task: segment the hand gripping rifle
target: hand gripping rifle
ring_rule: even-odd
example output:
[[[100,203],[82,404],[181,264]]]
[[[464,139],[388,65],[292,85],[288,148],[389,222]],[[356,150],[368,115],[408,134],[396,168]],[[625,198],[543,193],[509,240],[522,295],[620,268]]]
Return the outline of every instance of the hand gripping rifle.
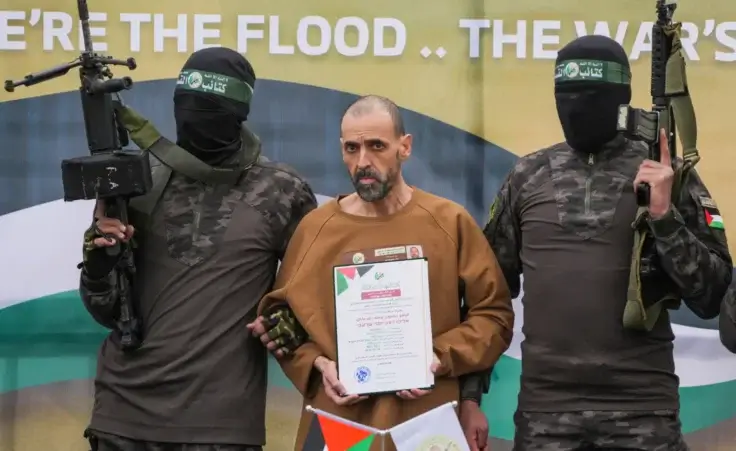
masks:
[[[682,187],[689,172],[700,159],[696,145],[697,131],[695,114],[687,83],[685,61],[681,41],[681,23],[673,22],[672,18],[677,7],[676,0],[657,0],[656,6],[657,18],[652,30],[651,90],[652,102],[652,111],[635,109],[628,105],[621,105],[619,109],[617,129],[630,139],[646,142],[649,150],[648,158],[660,162],[660,130],[665,129],[674,173],[671,197],[672,204],[677,205]],[[638,208],[634,223],[634,241],[627,298],[622,324],[628,329],[652,331],[663,309],[679,309],[681,296],[678,289],[667,275],[662,271],[652,234],[648,224],[651,187],[645,183],[636,188]],[[683,148],[682,161],[677,158],[676,131]]]
[[[77,0],[84,43],[84,49],[79,57],[73,61],[38,73],[29,74],[19,81],[6,80],[5,87],[6,92],[13,92],[17,86],[32,86],[67,74],[71,69],[79,68],[81,101],[87,141],[90,155],[63,160],[61,164],[64,201],[99,199],[104,203],[106,216],[120,219],[123,224],[128,225],[127,199],[145,194],[151,189],[152,181],[148,155],[143,152],[123,150],[129,141],[127,132],[118,119],[114,107],[116,101],[120,102],[119,91],[131,89],[133,82],[130,77],[114,78],[109,65],[124,66],[133,71],[136,67],[136,61],[131,57],[124,61],[94,53],[90,33],[87,0]],[[131,243],[118,244],[105,250],[112,258],[117,257],[116,272],[120,309],[117,323],[123,349],[131,350],[141,346],[140,326],[134,310],[131,295],[131,283],[135,269]]]
[[[632,108],[628,105],[620,105],[618,119],[618,130],[625,133],[629,138],[646,142],[649,147],[649,159],[660,162],[660,150],[659,135],[660,129],[664,128],[667,134],[669,151],[676,171],[676,179],[673,188],[673,200],[677,199],[683,177],[700,159],[696,146],[697,130],[695,115],[687,84],[684,58],[681,41],[681,23],[672,20],[677,5],[676,0],[657,0],[656,7],[657,19],[652,29],[651,85],[652,111]],[[648,206],[650,199],[650,187],[645,183],[637,187],[637,202],[640,207]],[[683,148],[683,165],[677,162],[676,131],[680,131],[680,138]]]

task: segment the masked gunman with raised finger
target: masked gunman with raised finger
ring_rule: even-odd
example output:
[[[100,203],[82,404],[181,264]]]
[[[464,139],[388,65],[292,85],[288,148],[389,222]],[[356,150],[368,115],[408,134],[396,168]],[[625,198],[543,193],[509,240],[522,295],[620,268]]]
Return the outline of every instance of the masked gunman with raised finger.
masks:
[[[246,125],[256,78],[251,64],[241,55],[228,48],[209,48],[193,53],[182,68],[174,93],[174,112],[177,129],[176,145],[162,137],[150,123],[128,107],[117,111],[135,143],[150,152],[154,184],[151,194],[130,200],[131,227],[106,217],[101,204],[96,207],[95,224],[86,232],[80,291],[86,307],[95,320],[112,331],[100,347],[95,383],[95,403],[87,435],[93,450],[106,451],[215,451],[259,451],[265,442],[266,350],[245,326],[255,318],[257,302],[272,288],[278,264],[299,220],[316,206],[316,199],[307,183],[290,168],[262,157],[259,139]],[[136,349],[123,349],[116,325],[121,310],[115,262],[105,251],[118,241],[134,240],[137,272],[132,285],[133,305],[141,327],[141,345]]]
[[[653,237],[660,285],[671,287],[695,314],[703,318],[715,318],[733,273],[723,224],[713,220],[718,208],[696,172],[690,172],[673,201],[673,165],[681,162],[670,160],[666,134],[660,137],[662,161],[648,161],[648,148],[641,142],[630,141],[616,131],[618,107],[631,101],[631,73],[626,52],[616,41],[602,36],[585,36],[572,41],[558,52],[554,83],[557,110],[565,141],[521,158],[504,183],[491,209],[485,232],[514,296],[519,295],[523,273],[524,305],[521,384],[516,422],[515,451],[568,451],[584,449],[619,449],[649,451],[686,451],[679,419],[678,381],[673,360],[673,332],[666,308],[661,311],[649,331],[628,326],[624,316],[628,295],[635,234],[632,226],[638,210],[635,189],[641,182],[651,185],[651,199],[644,219]]]

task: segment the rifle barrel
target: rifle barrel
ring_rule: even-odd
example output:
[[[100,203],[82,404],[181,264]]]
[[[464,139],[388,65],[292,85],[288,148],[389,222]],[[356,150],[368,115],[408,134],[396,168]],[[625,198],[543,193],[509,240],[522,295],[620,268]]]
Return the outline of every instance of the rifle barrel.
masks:
[[[87,2],[86,0],[78,0],[78,10],[83,36],[85,51],[89,53],[93,52],[93,47],[91,38],[91,34],[89,24],[89,12]]]

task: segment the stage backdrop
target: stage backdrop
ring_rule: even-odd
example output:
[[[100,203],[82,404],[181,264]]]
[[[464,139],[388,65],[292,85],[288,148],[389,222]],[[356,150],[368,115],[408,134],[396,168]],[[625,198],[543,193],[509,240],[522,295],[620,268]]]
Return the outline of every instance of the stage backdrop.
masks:
[[[226,45],[247,55],[258,74],[251,124],[264,141],[266,155],[296,167],[322,196],[331,196],[351,190],[339,157],[339,116],[356,95],[372,93],[390,97],[402,107],[409,131],[415,136],[414,156],[405,169],[409,182],[464,204],[481,223],[504,175],[520,156],[561,140],[553,100],[553,62],[560,44],[586,33],[608,34],[622,43],[632,59],[636,106],[647,107],[651,22],[654,18],[654,0],[585,1],[497,0],[350,1],[316,0],[214,0],[190,3],[170,0],[117,2],[90,0],[92,34],[96,50],[122,58],[134,56],[140,67],[133,73],[117,68],[116,75],[131,75],[137,84],[124,98],[173,138],[172,93],[177,72],[190,52],[207,46]],[[11,94],[0,92],[0,408],[0,451],[86,450],[81,434],[90,413],[96,350],[106,333],[87,317],[76,292],[82,233],[88,224],[92,207],[87,202],[61,203],[60,160],[86,153],[76,74],[71,75]],[[684,24],[684,47],[689,63],[690,86],[698,114],[702,160],[698,168],[721,208],[727,224],[736,216],[732,159],[733,107],[736,103],[736,15],[732,0],[713,0],[705,5],[684,1],[676,15]],[[693,450],[732,450],[736,440],[736,360],[720,347],[713,321],[703,322],[684,311],[675,315],[677,369],[682,381],[682,421]],[[75,58],[81,45],[74,0],[0,0],[0,79],[17,78]],[[494,451],[509,449],[520,368],[521,314],[513,345],[496,367],[492,390],[482,405],[491,422]],[[269,379],[268,451],[290,450],[299,407],[299,396],[272,361]]]

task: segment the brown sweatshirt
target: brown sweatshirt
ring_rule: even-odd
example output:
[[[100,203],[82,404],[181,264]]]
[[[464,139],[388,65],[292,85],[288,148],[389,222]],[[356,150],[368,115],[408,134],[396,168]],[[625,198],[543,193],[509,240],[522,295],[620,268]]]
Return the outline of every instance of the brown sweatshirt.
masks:
[[[261,302],[261,309],[274,302],[287,301],[312,340],[297,349],[294,355],[280,362],[284,371],[304,397],[304,403],[354,421],[380,429],[389,428],[449,401],[458,400],[458,376],[490,368],[510,344],[513,326],[513,313],[509,291],[500,268],[481,230],[463,206],[415,188],[411,201],[397,213],[384,217],[360,217],[344,213],[336,199],[305,216],[292,237],[273,291]],[[339,408],[325,395],[320,376],[316,377],[313,362],[319,355],[337,361],[333,285],[333,266],[359,261],[403,247],[406,258],[422,256],[428,259],[433,345],[443,367],[430,394],[416,400],[405,401],[392,394],[377,395],[352,406]],[[311,414],[303,413],[295,449],[301,449],[311,420]],[[459,307],[462,294],[469,308],[465,321],[461,321]]]

